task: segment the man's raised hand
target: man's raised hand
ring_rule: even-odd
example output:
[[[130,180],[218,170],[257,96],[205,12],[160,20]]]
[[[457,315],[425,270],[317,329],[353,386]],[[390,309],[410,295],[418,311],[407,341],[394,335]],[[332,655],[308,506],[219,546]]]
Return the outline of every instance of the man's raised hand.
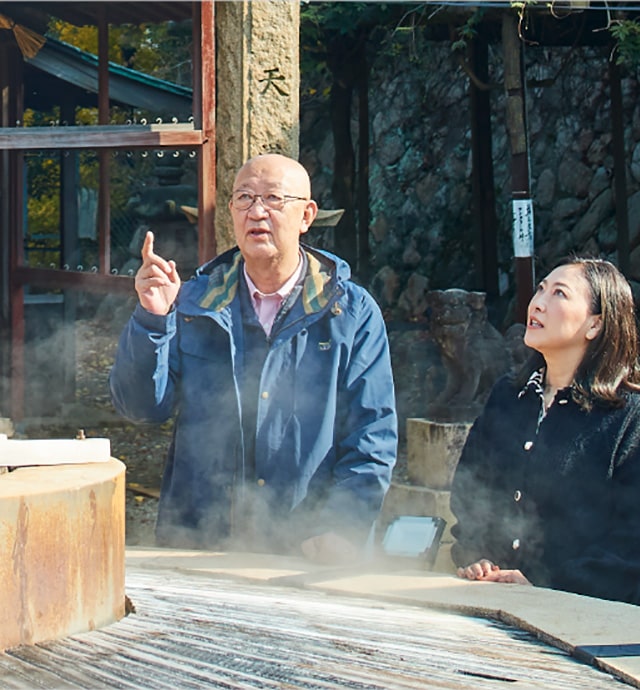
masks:
[[[181,284],[174,260],[167,261],[158,255],[154,253],[154,234],[149,230],[146,234],[141,254],[143,262],[135,277],[135,287],[141,306],[151,313],[164,315],[168,313],[176,298]]]

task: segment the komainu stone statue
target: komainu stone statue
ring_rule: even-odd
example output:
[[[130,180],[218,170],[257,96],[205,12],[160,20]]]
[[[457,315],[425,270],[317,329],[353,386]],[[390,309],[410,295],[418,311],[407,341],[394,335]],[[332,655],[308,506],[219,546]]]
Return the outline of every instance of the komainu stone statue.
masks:
[[[427,295],[428,307],[430,311],[430,331],[434,342],[438,346],[444,371],[444,377],[431,377],[431,389],[428,401],[428,413],[431,418],[447,421],[462,421],[473,420],[480,411],[492,386],[499,377],[510,370],[512,366],[511,353],[504,338],[488,321],[484,293],[455,289],[429,291]]]

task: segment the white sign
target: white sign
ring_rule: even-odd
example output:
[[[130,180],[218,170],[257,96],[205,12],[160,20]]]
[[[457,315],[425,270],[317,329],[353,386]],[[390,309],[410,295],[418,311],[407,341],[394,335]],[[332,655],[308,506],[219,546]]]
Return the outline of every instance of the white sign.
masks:
[[[529,257],[533,256],[534,246],[534,228],[532,199],[512,200],[513,224],[513,236],[514,256],[520,258]]]
[[[0,466],[8,466],[12,467],[50,465],[95,463],[109,461],[111,456],[109,439],[100,438],[76,439],[63,439],[9,440],[6,435],[0,433]]]

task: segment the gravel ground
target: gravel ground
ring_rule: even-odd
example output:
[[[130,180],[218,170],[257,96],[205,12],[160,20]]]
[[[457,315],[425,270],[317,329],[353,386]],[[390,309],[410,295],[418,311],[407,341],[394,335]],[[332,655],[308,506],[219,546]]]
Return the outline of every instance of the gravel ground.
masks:
[[[87,437],[109,438],[111,445],[111,455],[126,464],[126,540],[128,545],[152,545],[162,470],[171,436],[171,424],[155,425],[134,425],[119,417],[115,412],[110,401],[108,386],[108,376],[112,363],[120,327],[94,320],[76,322],[76,349],[77,355],[76,402],[61,410],[60,419],[28,420],[20,436],[28,438],[74,438],[81,427]]]
[[[86,435],[110,438],[112,455],[126,464],[126,542],[130,545],[153,545],[158,499],[163,466],[171,436],[171,423],[160,425],[136,425],[119,418],[113,409],[108,392],[108,375],[111,368],[120,329],[114,334],[111,326],[89,321],[78,323],[77,340],[78,365],[77,392],[78,400],[104,413],[104,419],[110,420],[108,425],[91,427],[85,430]]]

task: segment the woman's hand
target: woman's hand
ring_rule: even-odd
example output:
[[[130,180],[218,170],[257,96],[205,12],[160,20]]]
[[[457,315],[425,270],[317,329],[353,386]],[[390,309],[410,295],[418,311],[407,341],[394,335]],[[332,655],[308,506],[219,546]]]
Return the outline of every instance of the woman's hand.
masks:
[[[489,573],[486,577],[482,578],[485,581],[531,585],[531,582],[524,576],[520,570],[514,569],[498,569]]]
[[[465,567],[461,567],[457,569],[457,576],[463,578],[473,580],[484,580],[491,573],[500,570],[498,565],[496,565],[487,559],[482,559]]]
[[[488,582],[496,582],[518,584],[526,584],[531,585],[530,581],[524,576],[520,570],[514,569],[502,569],[497,565],[486,559],[482,559],[466,567],[457,568],[457,573],[458,577],[473,580],[478,580]]]

